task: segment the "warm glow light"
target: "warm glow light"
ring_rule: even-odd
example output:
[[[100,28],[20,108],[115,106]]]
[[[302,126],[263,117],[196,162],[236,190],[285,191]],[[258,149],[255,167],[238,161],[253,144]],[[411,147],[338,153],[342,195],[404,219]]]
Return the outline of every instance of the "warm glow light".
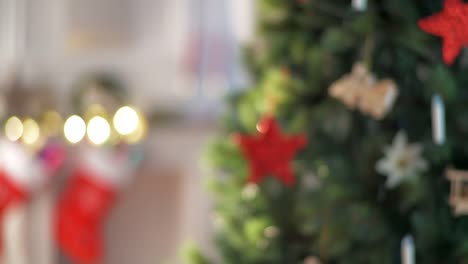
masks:
[[[23,123],[23,129],[22,140],[24,144],[30,145],[34,144],[39,140],[40,134],[40,130],[39,126],[35,120],[28,118]]]
[[[135,144],[140,142],[145,137],[147,133],[147,129],[148,125],[147,126],[147,121],[144,116],[140,116],[140,117],[137,128],[135,131],[125,137],[124,139],[127,143],[131,144]]]
[[[14,116],[8,119],[5,125],[5,134],[8,139],[12,141],[17,141],[23,134],[23,125],[21,121],[18,117]]]
[[[137,111],[132,108],[128,106],[124,106],[119,109],[118,110],[115,114],[113,120],[113,124],[115,129],[119,134],[124,135],[128,135],[134,133],[138,128],[140,120]]]
[[[83,116],[84,119],[87,123],[93,117],[98,116],[107,117],[107,112],[105,108],[102,105],[98,104],[93,104],[89,106],[88,106]]]
[[[48,111],[46,112],[45,112],[42,118],[40,125],[41,130],[41,134],[47,137],[53,137],[58,136],[62,132],[63,126],[63,122],[62,118],[58,112],[54,111]]]
[[[87,129],[87,134],[90,141],[96,145],[100,145],[104,143],[109,139],[110,135],[110,126],[106,119],[100,116],[95,116],[89,121]]]
[[[86,133],[86,125],[83,119],[77,115],[73,115],[67,119],[64,125],[64,133],[65,137],[69,142],[74,144],[79,142],[82,140]]]

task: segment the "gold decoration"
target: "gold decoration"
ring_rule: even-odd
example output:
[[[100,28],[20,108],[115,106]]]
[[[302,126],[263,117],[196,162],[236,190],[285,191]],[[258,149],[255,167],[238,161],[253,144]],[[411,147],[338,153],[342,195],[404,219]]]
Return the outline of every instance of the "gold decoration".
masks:
[[[451,181],[451,190],[449,202],[453,209],[453,211],[456,216],[468,214],[468,171],[458,170],[450,168],[447,168],[445,172],[447,179]]]
[[[340,100],[350,109],[355,109],[358,105],[359,100],[365,89],[375,84],[375,80],[368,72],[364,65],[360,63],[354,65],[351,73],[344,76],[332,84],[329,89],[329,93],[331,96]]]
[[[362,63],[358,63],[354,65],[351,73],[344,76],[332,84],[329,89],[329,95],[343,102],[349,109],[358,109],[362,112],[371,116],[376,119],[382,119],[392,107],[398,94],[398,90],[394,81],[390,79],[386,79],[379,81],[372,75]]]

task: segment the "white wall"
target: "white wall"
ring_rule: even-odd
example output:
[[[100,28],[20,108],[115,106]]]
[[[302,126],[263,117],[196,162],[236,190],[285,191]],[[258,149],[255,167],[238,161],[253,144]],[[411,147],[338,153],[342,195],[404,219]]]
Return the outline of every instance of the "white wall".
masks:
[[[0,42],[0,47],[8,47],[4,51],[8,54],[14,45],[18,50],[24,41],[25,50],[16,51],[16,59],[22,63],[25,76],[33,83],[39,79],[46,77],[56,85],[57,95],[66,99],[72,84],[82,73],[103,69],[113,69],[125,76],[133,92],[134,102],[146,109],[159,108],[174,110],[218,104],[221,98],[229,89],[243,85],[245,78],[239,63],[239,42],[248,40],[252,34],[252,1],[248,0],[102,0],[0,0],[0,6],[15,3],[20,11],[24,1],[25,10],[16,13],[25,14],[26,22],[23,28],[21,17],[16,17],[16,29],[25,31],[15,33],[20,36],[12,46],[12,41]],[[11,20],[8,9],[0,9],[1,20]],[[192,54],[199,59],[191,69],[186,63]],[[0,36],[12,36],[10,27],[6,29],[0,28]],[[67,108],[67,100],[62,100],[62,107]],[[199,73],[205,76],[200,78]]]

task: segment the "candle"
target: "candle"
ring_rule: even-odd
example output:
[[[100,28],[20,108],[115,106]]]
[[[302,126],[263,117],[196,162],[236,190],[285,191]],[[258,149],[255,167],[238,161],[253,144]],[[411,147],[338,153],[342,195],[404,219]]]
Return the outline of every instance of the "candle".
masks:
[[[367,0],[352,0],[352,5],[354,9],[358,11],[362,11],[366,10],[367,6]]]
[[[406,235],[403,239],[401,243],[401,250],[402,264],[415,264],[415,258],[414,243],[413,239],[411,235]]]
[[[441,96],[439,95],[434,95],[432,99],[432,124],[433,140],[435,144],[440,145],[444,144],[445,142],[445,110],[444,103]]]

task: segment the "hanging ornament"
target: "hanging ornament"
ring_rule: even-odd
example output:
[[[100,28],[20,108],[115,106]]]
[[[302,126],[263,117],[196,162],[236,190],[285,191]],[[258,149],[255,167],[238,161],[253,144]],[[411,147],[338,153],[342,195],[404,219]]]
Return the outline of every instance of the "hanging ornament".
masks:
[[[359,108],[361,112],[366,113],[376,119],[382,119],[392,107],[397,97],[397,89],[396,85],[393,80],[386,79],[376,83],[373,87],[363,93],[359,102]]]
[[[418,22],[419,27],[424,31],[430,34],[438,36],[443,39],[443,45],[442,49],[444,62],[449,65],[453,63],[461,51],[464,46],[468,45],[468,4],[461,0],[444,0],[444,7],[442,11],[429,17],[421,19]]]
[[[421,155],[422,147],[420,144],[408,144],[406,133],[400,130],[395,137],[392,145],[385,148],[384,152],[385,156],[377,162],[376,167],[377,172],[387,176],[386,187],[391,189],[397,187],[401,182],[409,177],[415,176],[418,173],[427,169],[427,163]]]
[[[352,72],[343,76],[343,77],[336,81],[330,86],[328,91],[331,96],[340,100],[345,104],[348,108],[353,109],[357,108],[361,96],[367,88],[375,84],[375,78],[371,75],[369,73],[366,67],[361,63],[356,63],[353,67]]]
[[[371,116],[376,119],[382,119],[392,107],[398,95],[398,90],[394,80],[386,79],[380,81],[376,81],[376,78],[368,72],[367,68],[361,63],[355,64],[351,73],[344,76],[332,84],[329,88],[329,94],[333,97],[343,102],[349,109],[358,109],[362,112]]]
[[[415,256],[414,241],[412,236],[411,235],[407,235],[402,239],[401,246],[401,256],[402,260],[401,263],[404,264],[415,264]]]
[[[441,96],[439,95],[434,95],[432,98],[432,126],[433,140],[435,144],[440,145],[444,144],[446,136],[445,135],[445,109],[443,100]]]
[[[367,8],[367,0],[352,0],[352,6],[355,10],[360,11],[365,11]]]
[[[451,190],[449,202],[453,209],[453,211],[456,216],[463,215],[468,215],[468,171],[452,169],[453,168],[447,168],[445,172],[446,177],[451,183]]]
[[[294,176],[290,164],[296,152],[304,147],[307,141],[305,135],[286,136],[282,134],[278,123],[272,116],[266,116],[257,124],[257,129],[259,133],[257,136],[243,135],[239,134],[235,135],[235,139],[239,145],[242,151],[249,161],[250,173],[248,181],[254,183],[259,183],[269,174],[278,179],[287,186],[294,184]]]

